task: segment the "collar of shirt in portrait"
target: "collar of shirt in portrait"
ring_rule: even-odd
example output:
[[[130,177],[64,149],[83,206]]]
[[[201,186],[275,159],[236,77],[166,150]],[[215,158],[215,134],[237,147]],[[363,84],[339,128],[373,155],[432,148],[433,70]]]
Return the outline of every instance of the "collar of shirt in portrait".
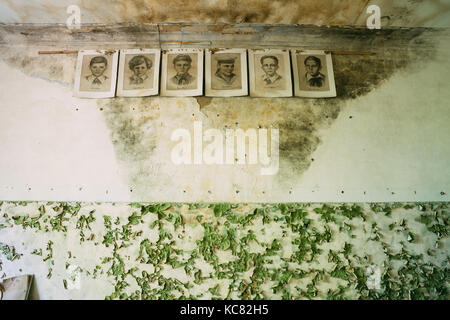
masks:
[[[142,84],[149,78],[147,74],[141,76],[133,75],[130,78],[130,83],[133,84]]]
[[[219,71],[218,70],[215,74],[215,76],[227,83],[231,85],[236,79],[237,78],[236,74],[232,73],[228,76]]]
[[[324,82],[326,77],[321,73],[320,72],[316,75],[311,75],[310,73],[306,73],[305,76],[306,82],[309,87],[322,87],[323,83]]]
[[[193,76],[189,74],[185,74],[181,75],[177,74],[172,79],[172,81],[179,85],[186,85],[191,83],[193,79]]]
[[[97,77],[92,74],[88,76],[86,76],[86,80],[90,82],[95,85],[102,85],[108,78],[107,76],[103,75]]]
[[[268,85],[272,84],[278,81],[282,78],[279,74],[276,73],[272,76],[268,76],[267,74],[263,74],[262,77],[263,81]]]

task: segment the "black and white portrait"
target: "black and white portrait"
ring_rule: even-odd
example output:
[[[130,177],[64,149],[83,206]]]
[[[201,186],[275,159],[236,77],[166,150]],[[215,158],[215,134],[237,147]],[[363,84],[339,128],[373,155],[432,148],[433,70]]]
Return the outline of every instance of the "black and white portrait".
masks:
[[[283,86],[284,78],[277,72],[279,68],[279,58],[275,55],[264,55],[259,59],[261,68],[264,72],[261,77],[263,85],[267,87],[273,88],[277,88]]]
[[[129,50],[120,50],[119,71],[119,78],[117,92],[117,96],[129,96],[133,97],[138,96],[144,96],[155,95],[158,93],[159,81],[159,73],[160,49],[129,49]]]
[[[247,83],[247,64],[246,49],[216,49],[212,50],[208,49],[206,52],[206,57],[205,70],[206,74],[205,85],[205,94],[208,96],[220,96],[224,97],[231,96],[242,96],[248,94]]]
[[[87,90],[103,91],[107,91],[109,87],[111,80],[111,76],[104,73],[107,71],[108,63],[106,57],[102,56],[96,56],[89,59],[89,74],[83,77],[83,87]]]
[[[295,95],[303,97],[335,97],[336,93],[334,81],[333,67],[332,66],[331,54],[327,54],[323,51],[304,51],[292,50],[291,52],[293,63]]]
[[[106,52],[91,50],[87,50],[78,52],[78,57],[76,73],[74,95],[80,97],[95,98],[110,97],[114,97],[117,72],[117,65],[118,51],[109,52],[111,51]]]
[[[287,97],[292,96],[292,89],[290,65],[289,52],[284,50],[269,49],[271,50],[253,50],[249,53],[250,69],[250,95],[257,97]]]
[[[328,82],[326,77],[322,72],[321,74],[322,64],[321,59],[315,56],[307,56],[303,61],[306,71],[304,76],[305,80],[306,86],[312,89],[317,88],[324,88]]]
[[[200,49],[173,49],[163,53],[162,70],[162,84],[161,93],[165,96],[193,96],[202,94],[203,74],[203,51]]]
[[[212,88],[217,90],[228,90],[241,88],[240,76],[235,73],[236,64],[240,65],[239,56],[231,54],[218,54],[214,56],[215,63],[215,67],[212,68],[216,70],[212,76]]]
[[[173,70],[175,71],[175,75],[170,78],[170,84],[179,88],[195,88],[196,84],[195,79],[195,74],[194,76],[189,72],[192,68],[192,59],[189,54],[179,54],[174,57],[172,61],[173,65]],[[194,60],[195,58],[195,54],[193,54]],[[196,70],[191,70],[194,71]]]

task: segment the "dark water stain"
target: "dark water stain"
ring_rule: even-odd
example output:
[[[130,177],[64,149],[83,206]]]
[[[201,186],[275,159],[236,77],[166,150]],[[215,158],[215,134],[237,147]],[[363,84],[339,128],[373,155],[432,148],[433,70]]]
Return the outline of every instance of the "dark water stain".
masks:
[[[277,127],[280,132],[280,168],[276,178],[279,188],[291,186],[310,166],[313,161],[313,154],[322,142],[321,130],[331,127],[349,100],[360,99],[383,84],[395,73],[410,68],[417,68],[436,58],[435,44],[425,33],[417,35],[395,48],[389,47],[372,56],[360,55],[333,55],[333,64],[338,98],[317,99],[293,98],[259,98],[243,97],[219,98],[199,97],[195,98],[199,106],[199,110],[207,119],[207,126],[220,129],[229,128],[248,128]],[[157,128],[157,124],[154,120],[158,118],[159,103],[164,104],[164,98],[146,98],[126,99],[116,98],[108,100],[99,100],[105,111],[106,120],[111,132],[113,142],[118,156],[128,166],[130,184],[146,187],[155,180],[148,160],[152,154],[158,140],[164,139],[155,131],[150,131],[151,126]],[[180,103],[184,104],[187,99],[180,99]],[[166,118],[159,121],[172,121]],[[413,46],[418,43],[422,45]]]
[[[286,177],[290,182],[294,178],[293,173],[299,176],[308,168],[311,162],[311,155],[322,141],[318,133],[319,129],[332,125],[333,121],[338,117],[343,99],[318,100],[291,98],[261,98],[237,97],[235,98],[214,98],[209,105],[202,108],[202,112],[211,120],[210,125],[219,129],[228,128],[240,128],[244,130],[251,128],[267,128],[271,127],[278,128],[280,133],[280,169],[277,176],[280,182],[286,181]]]
[[[201,96],[203,97],[196,97],[197,103],[198,103],[200,107],[200,111],[206,107],[210,104],[213,98],[209,97],[205,97]]]
[[[151,165],[148,161],[157,145],[158,133],[158,127],[157,123],[160,117],[160,108],[159,99],[154,97],[145,97],[141,98],[119,98],[103,100],[99,98],[98,103],[104,110],[105,119],[110,131],[111,140],[114,146],[117,157],[119,161],[125,163],[127,167],[130,186],[141,185],[145,185],[149,181],[148,177],[151,173]]]
[[[435,43],[427,38],[427,34],[419,33],[402,46],[395,49],[385,50],[376,55],[371,56],[363,55],[333,55],[333,64],[337,94],[337,98],[317,99],[291,98],[270,98],[260,99],[247,97],[237,98],[214,98],[210,100],[198,100],[202,112],[207,115],[209,119],[215,119],[215,126],[219,128],[223,126],[244,128],[252,128],[273,126],[280,129],[280,169],[277,175],[280,185],[291,183],[298,178],[309,168],[313,160],[312,155],[322,141],[319,130],[330,127],[339,116],[347,101],[361,98],[374,90],[384,83],[395,73],[410,68],[419,68],[437,57]],[[420,47],[412,47],[417,43],[421,43]]]
[[[27,53],[27,51],[9,48],[1,48],[0,54],[3,61],[10,66],[21,70],[24,74],[53,82],[57,82],[66,86],[73,86],[74,81],[73,77],[76,65],[77,55],[40,55],[38,56]]]

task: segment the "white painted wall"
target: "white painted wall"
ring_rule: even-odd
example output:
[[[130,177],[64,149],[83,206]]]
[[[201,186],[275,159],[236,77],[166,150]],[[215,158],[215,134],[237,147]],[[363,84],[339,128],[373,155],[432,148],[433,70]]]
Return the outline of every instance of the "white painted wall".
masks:
[[[157,147],[142,166],[142,179],[137,179],[132,155],[118,156],[111,139],[111,129],[106,125],[107,99],[91,100],[72,97],[71,83],[74,61],[73,57],[65,57],[65,80],[55,81],[48,78],[29,75],[0,61],[0,74],[4,75],[0,81],[0,145],[2,152],[0,159],[0,200],[152,201],[224,201],[241,202],[318,201],[330,202],[345,201],[448,201],[450,197],[450,135],[448,102],[450,98],[448,79],[450,55],[447,45],[442,42],[437,59],[410,65],[397,73],[367,95],[348,101],[337,119],[320,133],[322,142],[312,156],[315,160],[305,173],[280,180],[280,176],[260,176],[258,166],[219,166],[197,165],[175,166],[169,158],[174,143],[169,140],[171,132],[177,128],[192,128],[194,120],[203,120],[205,127],[213,123],[200,108],[195,98],[154,98],[150,104],[156,118],[146,125]],[[49,66],[39,64],[37,69],[45,70]],[[130,109],[137,100],[130,100]],[[296,99],[298,105],[302,105],[302,99]],[[31,47],[29,54],[36,53]]]

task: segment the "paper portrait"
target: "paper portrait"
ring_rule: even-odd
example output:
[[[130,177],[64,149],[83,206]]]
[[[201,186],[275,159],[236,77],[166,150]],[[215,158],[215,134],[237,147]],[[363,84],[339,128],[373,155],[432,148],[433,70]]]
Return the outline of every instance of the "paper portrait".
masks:
[[[162,60],[161,91],[161,96],[198,96],[203,94],[203,49],[195,49],[187,48],[185,49],[174,49],[163,51]]]
[[[160,55],[160,49],[129,49],[120,51],[119,66],[117,90],[117,96],[132,97],[148,96],[158,94],[159,88],[159,77]]]
[[[295,96],[315,98],[332,97],[336,97],[336,92],[331,54],[323,51],[315,50],[302,51],[298,50],[291,50],[291,55],[293,63],[294,85]]]
[[[90,50],[86,50],[82,51],[79,51],[75,76],[74,96],[88,98],[101,98],[114,97],[115,93],[117,73],[118,55],[118,51],[114,50],[110,51]]]
[[[248,95],[247,68],[247,60],[246,49],[207,49],[205,56],[205,95],[213,97],[215,96],[219,97],[242,96]]]
[[[255,97],[288,97],[292,96],[292,84],[289,53],[287,50],[271,49],[266,50],[249,50],[249,66],[250,88],[250,96]]]

